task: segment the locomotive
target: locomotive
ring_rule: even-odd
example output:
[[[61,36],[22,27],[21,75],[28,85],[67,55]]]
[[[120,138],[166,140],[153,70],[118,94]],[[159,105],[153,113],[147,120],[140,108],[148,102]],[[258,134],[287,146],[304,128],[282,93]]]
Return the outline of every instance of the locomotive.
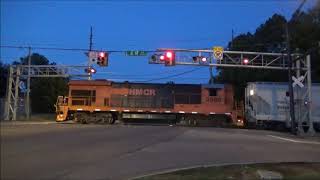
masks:
[[[178,123],[196,126],[200,125],[227,124],[234,124],[240,126],[243,124],[243,111],[241,107],[236,106],[234,99],[234,94],[232,85],[224,84],[198,84],[148,83],[115,82],[107,80],[72,80],[68,83],[69,89],[68,96],[59,96],[55,105],[57,114],[56,121],[61,122],[69,120],[73,120],[80,123],[103,123],[112,124],[117,120],[124,122],[133,122],[141,120],[149,121],[157,120],[174,124]]]

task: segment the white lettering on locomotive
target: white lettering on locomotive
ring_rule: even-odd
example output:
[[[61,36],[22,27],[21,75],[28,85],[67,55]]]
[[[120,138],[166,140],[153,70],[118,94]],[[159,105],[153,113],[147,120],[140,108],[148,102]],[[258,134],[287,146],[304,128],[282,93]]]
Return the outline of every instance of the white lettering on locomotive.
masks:
[[[151,96],[155,96],[156,94],[155,89],[129,89],[129,93],[127,94],[132,95],[138,95]]]

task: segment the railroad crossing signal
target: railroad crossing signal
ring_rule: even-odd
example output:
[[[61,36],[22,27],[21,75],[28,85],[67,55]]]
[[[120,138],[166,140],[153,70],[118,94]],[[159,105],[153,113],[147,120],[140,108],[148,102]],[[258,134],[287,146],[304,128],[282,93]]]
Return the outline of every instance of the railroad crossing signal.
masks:
[[[87,68],[85,68],[85,72],[89,74],[95,74],[96,73],[96,69],[95,69],[91,67]]]
[[[201,56],[194,56],[193,58],[192,56],[193,62],[193,63],[206,64],[209,62],[207,57]]]

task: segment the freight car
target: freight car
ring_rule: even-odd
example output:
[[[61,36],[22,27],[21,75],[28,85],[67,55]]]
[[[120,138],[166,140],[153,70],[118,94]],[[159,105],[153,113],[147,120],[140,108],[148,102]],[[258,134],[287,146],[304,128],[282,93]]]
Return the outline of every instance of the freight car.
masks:
[[[288,83],[262,82],[252,82],[247,84],[247,88],[245,90],[245,124],[249,126],[254,127],[273,129],[283,129],[291,127],[291,122],[289,108],[289,100]],[[320,84],[312,84],[312,100],[311,107],[312,111],[311,118],[314,124],[315,129],[319,131],[320,125]],[[296,119],[299,120],[299,112],[307,111],[307,107],[309,104],[303,99],[301,104],[297,98],[297,91],[295,91],[295,111]],[[307,124],[304,121],[303,124]]]
[[[105,123],[112,124],[117,120],[123,121],[150,120],[163,120],[170,123],[181,123],[195,126],[203,124],[227,123],[241,125],[242,121],[241,111],[235,108],[233,88],[231,85],[219,84],[208,85],[178,84],[170,83],[162,84],[119,82],[114,82],[106,80],[71,80],[69,83],[69,95],[65,97],[59,96],[56,103],[57,121],[73,120],[82,123]]]

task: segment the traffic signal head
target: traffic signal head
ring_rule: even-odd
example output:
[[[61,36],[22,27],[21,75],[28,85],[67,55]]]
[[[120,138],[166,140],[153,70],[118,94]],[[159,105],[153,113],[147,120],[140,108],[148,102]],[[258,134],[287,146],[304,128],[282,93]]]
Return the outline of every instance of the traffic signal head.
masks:
[[[100,52],[98,53],[97,64],[100,66],[108,66],[108,58],[109,54],[106,52]]]

